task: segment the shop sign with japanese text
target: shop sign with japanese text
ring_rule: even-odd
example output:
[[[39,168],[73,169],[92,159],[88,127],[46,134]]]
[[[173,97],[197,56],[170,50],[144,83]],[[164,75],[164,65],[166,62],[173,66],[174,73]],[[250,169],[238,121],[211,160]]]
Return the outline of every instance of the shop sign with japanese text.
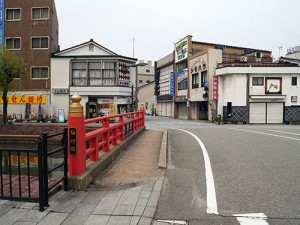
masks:
[[[173,96],[174,96],[174,72],[171,72],[170,75],[170,95]]]
[[[182,60],[187,59],[188,55],[188,38],[186,37],[175,44],[175,63],[176,63]]]
[[[213,100],[218,100],[218,78],[219,77],[215,76],[213,78]]]
[[[46,104],[46,96],[38,95],[39,96],[32,95],[24,96],[26,95],[20,96],[12,95],[14,96],[7,96],[8,105],[9,104],[24,104],[28,103],[33,104]],[[3,104],[3,100],[4,99],[0,98],[0,104]]]

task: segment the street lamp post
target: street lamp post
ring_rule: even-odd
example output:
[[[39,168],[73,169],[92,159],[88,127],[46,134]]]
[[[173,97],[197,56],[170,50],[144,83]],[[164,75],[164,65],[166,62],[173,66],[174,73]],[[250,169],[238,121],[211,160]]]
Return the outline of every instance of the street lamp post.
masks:
[[[131,67],[135,67],[135,99],[136,97],[135,106],[135,111],[139,110],[138,109],[137,101],[138,99],[138,67],[143,67],[149,64],[143,62],[141,63],[139,63],[131,65]]]

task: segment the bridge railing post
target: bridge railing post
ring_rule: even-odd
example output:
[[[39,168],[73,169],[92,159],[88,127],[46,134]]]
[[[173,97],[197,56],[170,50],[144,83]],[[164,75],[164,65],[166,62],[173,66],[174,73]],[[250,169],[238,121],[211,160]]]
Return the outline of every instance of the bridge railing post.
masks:
[[[73,95],[71,98],[72,103],[69,107],[68,124],[68,146],[69,168],[69,175],[79,175],[84,174],[86,166],[86,152],[85,131],[85,127],[83,111],[83,107],[80,103],[81,97],[77,95]]]

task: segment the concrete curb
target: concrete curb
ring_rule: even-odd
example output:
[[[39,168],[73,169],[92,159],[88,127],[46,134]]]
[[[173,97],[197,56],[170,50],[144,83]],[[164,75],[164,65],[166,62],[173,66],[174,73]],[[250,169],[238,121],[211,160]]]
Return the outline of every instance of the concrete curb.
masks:
[[[164,130],[163,135],[160,151],[160,155],[159,158],[158,167],[161,169],[166,169],[167,167],[167,154],[168,138],[168,133],[169,132],[165,131]]]
[[[69,176],[68,181],[69,189],[72,190],[78,190],[82,191],[86,190],[90,183],[94,182],[95,178],[103,171],[110,166],[115,159],[120,155],[122,151],[124,151],[129,144],[135,140],[138,136],[144,132],[145,128],[145,127],[132,134],[123,141],[119,142],[118,146],[115,146],[111,148],[109,152],[100,152],[99,155],[99,160],[95,162],[96,161],[93,161],[87,160],[87,165],[85,173],[81,175],[75,176]]]

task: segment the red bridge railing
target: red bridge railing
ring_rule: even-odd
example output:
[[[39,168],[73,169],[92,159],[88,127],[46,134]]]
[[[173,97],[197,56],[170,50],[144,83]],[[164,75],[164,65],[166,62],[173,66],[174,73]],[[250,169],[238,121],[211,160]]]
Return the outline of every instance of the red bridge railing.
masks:
[[[88,157],[91,161],[95,161],[99,160],[99,151],[108,152],[110,151],[111,146],[117,146],[119,141],[123,141],[127,132],[135,132],[145,126],[144,119],[144,111],[127,113],[108,116],[99,117],[85,120],[83,114],[83,108],[80,104],[81,96],[71,96],[72,103],[69,108],[68,127],[68,139],[69,147],[68,145],[69,167],[69,175],[79,175],[84,174],[86,167],[86,160]],[[101,128],[96,128],[96,126],[94,131],[86,132],[86,125],[93,123],[102,123]],[[113,119],[114,123],[110,123]]]

